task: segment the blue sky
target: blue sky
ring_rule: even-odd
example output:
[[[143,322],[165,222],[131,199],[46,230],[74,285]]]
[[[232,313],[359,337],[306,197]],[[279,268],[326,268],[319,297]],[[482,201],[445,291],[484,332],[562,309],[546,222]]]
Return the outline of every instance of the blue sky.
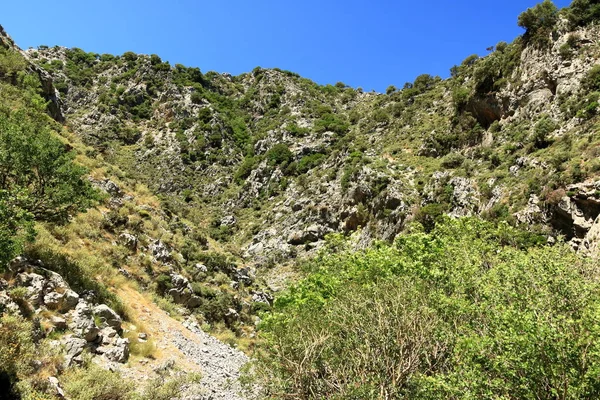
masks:
[[[384,91],[389,84],[400,86],[423,73],[447,77],[449,69],[471,54],[486,55],[486,48],[502,40],[509,42],[523,32],[516,24],[518,14],[542,0],[417,1],[365,0],[307,0],[295,2],[280,0],[233,0],[229,1],[179,0],[160,1],[154,0],[78,0],[42,1],[32,0],[3,4],[0,22],[22,48],[56,44],[101,53],[121,54],[127,51],[150,54],[154,53],[171,62],[200,67],[202,71],[228,72],[236,75],[259,66],[291,70],[322,84],[341,82],[368,90]],[[568,6],[570,0],[554,0],[558,7]]]

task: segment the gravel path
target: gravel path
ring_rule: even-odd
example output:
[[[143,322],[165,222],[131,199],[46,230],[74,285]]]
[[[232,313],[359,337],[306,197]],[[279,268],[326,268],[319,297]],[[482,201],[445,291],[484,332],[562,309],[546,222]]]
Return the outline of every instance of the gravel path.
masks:
[[[137,364],[128,369],[127,376],[133,379],[144,380],[153,375],[153,371],[166,363],[174,362],[176,366],[183,371],[194,372],[200,372],[202,376],[200,383],[186,388],[182,399],[189,400],[250,400],[241,393],[241,386],[239,382],[240,370],[249,360],[246,355],[204,332],[195,324],[186,322],[182,323],[172,318],[149,299],[134,289],[126,287],[120,290],[119,295],[131,305],[132,310],[143,324],[149,335],[156,343],[158,351],[154,360],[145,360],[143,364]]]
[[[230,347],[211,336],[201,331],[192,332],[198,340],[191,339],[176,331],[171,334],[172,343],[189,359],[201,367],[202,375],[201,385],[203,389],[203,400],[244,400],[245,398],[240,395],[241,387],[239,382],[240,368],[249,361],[248,357],[243,353]]]

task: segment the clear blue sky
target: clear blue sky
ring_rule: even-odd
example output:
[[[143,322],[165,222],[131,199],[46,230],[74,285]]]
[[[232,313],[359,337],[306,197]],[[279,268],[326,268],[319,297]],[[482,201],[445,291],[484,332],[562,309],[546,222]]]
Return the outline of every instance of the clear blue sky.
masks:
[[[382,91],[390,84],[400,86],[423,73],[447,77],[449,69],[470,54],[486,55],[486,48],[502,40],[509,42],[523,32],[516,24],[518,14],[542,0],[432,0],[428,1],[376,0],[306,0],[302,1],[270,0],[167,0],[65,0],[51,1],[32,0],[28,1],[7,1],[2,6],[0,22],[21,48],[34,47],[42,44],[75,47],[99,53],[121,54],[127,51],[150,54],[156,53],[169,62],[199,67],[203,71],[229,72],[235,75],[252,70],[256,66],[288,69],[323,84],[341,81],[354,87]],[[569,4],[570,0],[554,0],[561,9]]]

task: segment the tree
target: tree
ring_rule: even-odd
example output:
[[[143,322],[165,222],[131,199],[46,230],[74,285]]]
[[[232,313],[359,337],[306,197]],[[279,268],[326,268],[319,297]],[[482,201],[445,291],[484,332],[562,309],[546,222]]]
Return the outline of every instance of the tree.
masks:
[[[518,25],[526,30],[525,36],[526,40],[532,40],[539,44],[543,44],[548,40],[547,37],[558,20],[558,9],[551,0],[544,0],[544,1],[520,14],[518,18]]]
[[[397,91],[397,88],[393,85],[389,85],[391,86],[388,86],[386,90],[386,94],[389,95]]]
[[[583,26],[592,22],[600,19],[600,0],[573,0],[572,4],[569,7],[567,14],[569,20],[573,25],[578,26]]]
[[[20,251],[24,242],[33,238],[33,220],[65,222],[70,214],[88,208],[97,196],[90,183],[82,178],[86,170],[73,162],[75,155],[51,132],[45,115],[32,115],[24,110],[9,112],[0,109],[0,268]]]

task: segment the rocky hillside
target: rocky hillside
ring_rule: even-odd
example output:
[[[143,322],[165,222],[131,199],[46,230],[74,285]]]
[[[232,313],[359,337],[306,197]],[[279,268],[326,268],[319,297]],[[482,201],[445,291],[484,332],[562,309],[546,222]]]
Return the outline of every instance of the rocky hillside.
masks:
[[[543,33],[543,44],[524,35],[510,44],[500,43],[485,57],[471,56],[452,69],[452,78],[444,80],[424,74],[400,90],[390,87],[387,94],[366,93],[339,83],[334,86],[319,86],[288,71],[258,69],[236,77],[162,62],[159,57],[127,53],[121,56],[102,55],[58,47],[27,50],[30,59],[49,73],[60,93],[61,108],[70,126],[89,146],[125,171],[127,176],[144,182],[164,199],[165,207],[203,227],[210,237],[247,262],[263,267],[312,252],[329,232],[353,232],[360,228],[363,246],[375,239],[391,240],[402,230],[407,220],[418,219],[428,224],[441,214],[499,217],[530,225],[552,236],[565,235],[576,246],[590,242],[586,235],[598,214],[594,182],[598,172],[596,119],[599,29],[594,25],[577,26],[563,15],[551,30]]]
[[[36,121],[61,143],[60,154],[68,154],[80,169],[72,192],[83,197],[76,207],[64,208],[62,221],[32,211],[25,220],[32,235],[15,242],[25,257],[11,263],[0,281],[0,310],[11,310],[25,319],[14,324],[40,323],[39,335],[26,338],[39,349],[61,348],[67,363],[51,362],[34,371],[59,394],[63,382],[73,394],[83,377],[65,374],[59,383],[55,376],[76,364],[91,372],[97,363],[131,377],[149,379],[148,392],[159,382],[172,382],[173,387],[212,392],[207,398],[233,398],[238,395],[238,373],[247,356],[204,334],[203,330],[251,355],[256,343],[255,330],[261,312],[272,308],[273,296],[297,274],[296,262],[316,255],[330,233],[353,234],[353,247],[366,249],[376,240],[391,242],[415,220],[429,233],[443,217],[476,216],[524,228],[551,245],[563,239],[584,256],[600,256],[600,137],[598,107],[600,96],[600,30],[597,14],[587,12],[581,0],[559,13],[548,1],[518,17],[525,34],[511,43],[500,42],[485,56],[472,55],[453,68],[449,80],[424,74],[400,89],[390,86],[385,94],[364,92],[343,84],[321,86],[290,71],[258,68],[238,77],[165,62],[157,55],[124,54],[119,56],[54,46],[21,51],[0,26],[0,89],[7,94],[0,103],[1,114],[9,120],[16,110],[33,110],[26,120]],[[205,374],[202,381],[182,380],[177,366]],[[27,381],[35,390],[48,385]]]

